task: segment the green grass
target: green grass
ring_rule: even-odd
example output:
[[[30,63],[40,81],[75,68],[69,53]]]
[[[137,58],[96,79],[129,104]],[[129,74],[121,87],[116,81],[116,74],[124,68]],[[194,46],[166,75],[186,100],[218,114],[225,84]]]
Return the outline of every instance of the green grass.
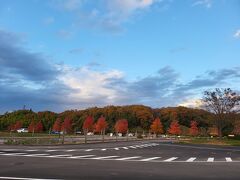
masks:
[[[240,140],[234,139],[222,138],[224,139],[214,138],[195,138],[189,137],[191,138],[184,139],[180,139],[179,141],[180,143],[189,144],[209,144],[214,145],[231,146],[240,146]]]

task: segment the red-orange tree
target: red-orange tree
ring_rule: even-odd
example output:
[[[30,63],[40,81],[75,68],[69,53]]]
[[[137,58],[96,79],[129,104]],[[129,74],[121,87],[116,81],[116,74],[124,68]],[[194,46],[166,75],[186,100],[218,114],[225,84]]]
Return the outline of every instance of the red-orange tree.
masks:
[[[85,134],[88,132],[93,130],[94,124],[93,125],[94,121],[92,117],[93,116],[88,116],[85,120],[83,124],[83,129]]]
[[[104,134],[106,129],[108,125],[105,119],[105,117],[101,116],[98,120],[95,126],[95,131],[99,133]]]
[[[115,129],[116,133],[126,133],[128,130],[128,121],[125,119],[121,119],[117,121],[115,125]]]
[[[28,127],[28,132],[34,133],[35,131],[35,125],[34,121],[31,121],[31,122]]]
[[[181,130],[179,124],[177,120],[173,120],[175,121],[172,121],[169,130],[168,128],[168,133],[174,135],[180,135],[181,134]]]
[[[199,130],[197,126],[198,125],[196,121],[191,121],[190,127],[191,126],[189,130],[190,135],[195,136],[197,136],[199,134]]]
[[[150,128],[151,132],[155,133],[156,135],[164,133],[163,132],[163,126],[161,122],[160,118],[156,118],[152,123]]]
[[[43,125],[41,121],[40,121],[36,124],[35,128],[35,132],[39,133],[42,132],[43,132]]]
[[[54,123],[52,130],[58,132],[62,131],[61,130],[61,121],[58,117]]]
[[[14,131],[16,131],[21,128],[22,128],[22,122],[21,121],[17,121],[14,125]]]
[[[65,117],[63,124],[62,122],[61,130],[65,133],[71,133],[72,131],[72,120],[71,119],[67,117],[66,119]]]

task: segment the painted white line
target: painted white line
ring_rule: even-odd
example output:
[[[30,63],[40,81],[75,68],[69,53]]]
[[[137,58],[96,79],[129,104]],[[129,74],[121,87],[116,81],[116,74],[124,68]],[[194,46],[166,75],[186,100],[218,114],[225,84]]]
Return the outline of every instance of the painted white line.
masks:
[[[45,179],[31,178],[27,178],[13,177],[0,177],[0,179],[11,180],[61,180],[59,179]]]
[[[187,160],[185,161],[188,162],[192,162],[196,160],[196,157],[192,157]]]
[[[137,149],[136,148],[138,147],[133,146],[129,146],[129,148]]]
[[[75,149],[71,149],[69,150],[65,150],[66,152],[70,152],[77,151]]]
[[[46,156],[49,157],[71,157],[73,155],[52,155],[50,156]]]
[[[150,158],[142,159],[139,161],[148,161],[155,160],[160,158],[162,157],[152,157]]]
[[[101,149],[101,151],[106,151],[106,149]]]
[[[85,155],[81,156],[73,156],[68,158],[75,159],[82,158],[86,158],[96,156],[94,155]]]
[[[26,150],[24,151],[31,152],[35,152],[39,150],[32,149],[28,149],[30,150]]]
[[[207,162],[214,162],[214,158],[211,157],[207,159]]]
[[[225,158],[227,162],[232,162],[232,159],[229,157],[227,157]]]
[[[123,149],[128,149],[128,147],[123,147]]]
[[[140,156],[135,156],[131,157],[128,157],[116,159],[114,160],[120,160],[120,161],[133,159],[140,158],[142,157]]]
[[[106,157],[101,157],[89,158],[92,159],[99,160],[104,159],[115,158],[120,156],[104,156]]]
[[[114,148],[115,150],[119,150],[119,148]]]
[[[8,153],[6,154],[0,154],[3,155],[9,156],[22,155],[26,155],[26,153]]]
[[[164,160],[164,162],[170,162],[175,160],[179,158],[177,157],[174,157]]]
[[[87,149],[84,151],[88,152],[93,151],[93,149]]]
[[[28,157],[41,156],[46,156],[50,154],[30,154],[26,155],[22,155]]]
[[[45,150],[45,152],[55,152],[59,150],[57,150]]]

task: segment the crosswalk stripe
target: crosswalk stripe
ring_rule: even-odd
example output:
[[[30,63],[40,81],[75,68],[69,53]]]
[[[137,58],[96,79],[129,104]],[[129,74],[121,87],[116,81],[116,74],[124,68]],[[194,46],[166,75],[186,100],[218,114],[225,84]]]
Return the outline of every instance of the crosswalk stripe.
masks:
[[[101,151],[106,151],[106,149],[101,149]]]
[[[46,156],[50,154],[28,154],[26,155],[22,155],[25,156],[29,157],[40,156]]]
[[[123,147],[123,149],[129,149],[127,147]]]
[[[121,161],[125,160],[129,160],[132,159],[141,158],[141,156],[132,156],[134,157],[129,157],[114,159],[117,160],[121,160],[119,161],[123,160]]]
[[[185,161],[188,162],[192,162],[197,159],[195,158],[197,157],[192,157],[187,160]]]
[[[214,162],[214,158],[211,157],[207,159],[207,162]]]
[[[82,158],[86,158],[96,156],[94,155],[85,155],[81,156],[73,156],[68,158],[75,159]]]
[[[175,160],[179,158],[177,157],[174,157],[164,160],[166,162],[170,162]]]
[[[136,148],[138,147],[133,146],[129,146],[129,148],[137,149]]]
[[[103,157],[95,157],[90,159],[92,159],[99,160],[104,159],[115,158],[120,156],[105,156]]]
[[[160,158],[162,157],[152,157],[150,158],[142,159],[139,161],[148,161],[155,160]]]
[[[227,162],[232,162],[232,159],[229,157],[227,157],[225,158]]]

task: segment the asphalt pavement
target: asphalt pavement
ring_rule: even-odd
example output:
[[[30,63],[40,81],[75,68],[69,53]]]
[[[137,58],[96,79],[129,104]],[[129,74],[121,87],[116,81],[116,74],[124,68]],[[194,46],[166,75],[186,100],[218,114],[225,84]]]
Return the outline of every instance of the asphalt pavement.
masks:
[[[0,179],[90,179],[192,179],[240,179],[240,147],[223,147],[207,145],[186,145],[170,142],[166,142],[154,140],[150,141],[143,141],[108,143],[84,144],[78,145],[52,146],[0,146]]]

